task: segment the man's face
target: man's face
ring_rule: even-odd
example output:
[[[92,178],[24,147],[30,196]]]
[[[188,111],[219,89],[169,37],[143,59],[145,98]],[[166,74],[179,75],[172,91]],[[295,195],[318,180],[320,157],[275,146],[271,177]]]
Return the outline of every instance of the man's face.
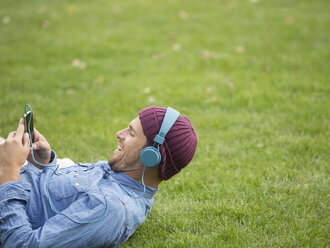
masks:
[[[146,147],[147,143],[147,139],[143,132],[143,129],[138,116],[136,119],[132,120],[128,127],[116,133],[116,137],[118,138],[118,146],[111,157],[109,158],[108,162],[110,166],[113,171],[129,171],[138,169],[142,164],[139,157],[142,149]]]

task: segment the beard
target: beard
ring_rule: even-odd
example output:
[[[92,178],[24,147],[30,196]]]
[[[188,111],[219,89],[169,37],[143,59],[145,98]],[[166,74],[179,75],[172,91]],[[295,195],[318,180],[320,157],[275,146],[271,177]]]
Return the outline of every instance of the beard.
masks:
[[[140,151],[136,151],[128,154],[126,151],[121,151],[119,152],[115,152],[108,160],[108,165],[109,163],[111,169],[115,172],[120,172],[131,171],[135,170],[140,167],[140,159],[139,157]]]

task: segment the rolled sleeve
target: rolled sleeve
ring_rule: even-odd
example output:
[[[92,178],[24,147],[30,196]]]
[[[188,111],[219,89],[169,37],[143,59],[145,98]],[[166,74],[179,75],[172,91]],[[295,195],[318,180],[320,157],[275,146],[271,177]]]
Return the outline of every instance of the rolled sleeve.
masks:
[[[57,157],[56,152],[52,150],[51,153],[51,158],[49,164],[46,166],[55,166],[57,163]]]
[[[30,183],[26,182],[18,181],[11,181],[0,186],[0,217],[4,216],[3,215],[3,211],[1,211],[2,208],[7,205],[8,201],[15,200],[20,200],[26,202],[28,199],[31,188],[31,187]]]
[[[106,204],[99,195],[87,194],[83,197],[72,204],[65,210],[49,219],[40,228],[33,230],[25,211],[25,203],[28,197],[29,185],[25,183],[18,182],[15,184],[9,183],[1,188],[1,204],[3,204],[0,221],[0,234],[1,242],[3,247],[90,247],[96,247],[102,245],[107,246],[116,246],[125,227],[126,215],[125,207],[120,200],[113,198],[108,198]],[[84,224],[71,221],[67,216],[80,222],[88,222]],[[93,222],[105,213],[105,215],[98,221]],[[9,191],[5,194],[2,190],[8,188]]]
[[[0,233],[1,243],[3,247],[6,247],[6,243],[9,244],[7,241],[9,239],[14,240],[18,240],[22,239],[22,236],[26,233],[25,229],[31,229],[31,225],[30,225],[27,217],[25,211],[26,204],[29,196],[31,186],[28,182],[14,181],[3,184],[0,187]],[[17,246],[22,246],[19,242]]]

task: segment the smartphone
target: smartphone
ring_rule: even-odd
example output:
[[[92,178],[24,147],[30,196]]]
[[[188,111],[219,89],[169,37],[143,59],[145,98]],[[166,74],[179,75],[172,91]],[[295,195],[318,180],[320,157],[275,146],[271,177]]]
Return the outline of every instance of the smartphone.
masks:
[[[31,134],[32,139],[32,143],[34,143],[34,134],[33,119],[33,115],[31,111],[29,111],[25,114],[24,115],[24,125],[25,129],[24,132],[27,132]]]

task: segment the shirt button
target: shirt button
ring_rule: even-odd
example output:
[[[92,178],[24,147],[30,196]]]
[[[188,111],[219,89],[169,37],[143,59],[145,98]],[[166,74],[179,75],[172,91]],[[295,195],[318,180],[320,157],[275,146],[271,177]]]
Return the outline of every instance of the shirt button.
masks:
[[[79,183],[76,183],[75,186],[79,186]]]
[[[80,175],[77,173],[74,175],[77,177]]]
[[[83,171],[87,171],[87,168],[84,168]]]
[[[59,175],[63,174],[61,173],[63,172],[58,172]]]
[[[41,173],[44,171],[41,169],[38,171]]]

